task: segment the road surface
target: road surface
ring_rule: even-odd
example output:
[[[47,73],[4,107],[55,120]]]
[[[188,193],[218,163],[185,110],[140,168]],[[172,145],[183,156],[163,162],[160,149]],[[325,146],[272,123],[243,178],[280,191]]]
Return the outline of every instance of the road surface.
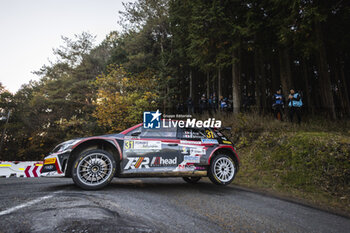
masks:
[[[232,185],[224,187],[214,185],[205,179],[194,185],[186,183],[180,178],[114,179],[110,185],[103,190],[95,191],[84,191],[75,186],[70,178],[0,178],[0,232],[123,232],[315,232],[319,233],[324,232],[350,232],[350,219],[287,201],[247,191],[236,186]]]

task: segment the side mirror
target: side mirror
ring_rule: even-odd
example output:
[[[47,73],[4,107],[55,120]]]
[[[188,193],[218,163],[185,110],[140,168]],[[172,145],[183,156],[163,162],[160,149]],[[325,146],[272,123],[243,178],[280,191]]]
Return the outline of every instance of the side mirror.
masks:
[[[135,132],[130,135],[132,136],[138,136],[142,133],[140,132]]]

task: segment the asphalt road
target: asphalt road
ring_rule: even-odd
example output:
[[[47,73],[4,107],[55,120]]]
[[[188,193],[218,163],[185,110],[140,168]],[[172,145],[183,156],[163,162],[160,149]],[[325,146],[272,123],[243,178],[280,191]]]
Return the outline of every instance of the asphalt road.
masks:
[[[270,197],[242,189],[233,185],[224,187],[214,185],[205,179],[194,185],[185,183],[181,178],[114,179],[110,185],[103,190],[95,191],[85,191],[78,188],[74,185],[71,179],[63,178],[1,178],[0,183],[0,232],[163,232],[318,232],[350,232],[350,219],[287,201]]]

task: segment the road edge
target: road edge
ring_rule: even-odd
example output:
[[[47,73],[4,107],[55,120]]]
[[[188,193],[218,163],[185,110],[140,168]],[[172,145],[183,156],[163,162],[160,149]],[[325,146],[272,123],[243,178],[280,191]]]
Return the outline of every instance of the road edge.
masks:
[[[229,186],[232,186],[237,189],[247,192],[258,194],[264,196],[274,198],[303,206],[332,214],[349,219],[350,221],[350,212],[348,212],[337,209],[323,205],[318,206],[306,199],[299,198],[291,196],[286,194],[263,189],[259,188],[254,188],[245,186],[243,185],[233,184]]]

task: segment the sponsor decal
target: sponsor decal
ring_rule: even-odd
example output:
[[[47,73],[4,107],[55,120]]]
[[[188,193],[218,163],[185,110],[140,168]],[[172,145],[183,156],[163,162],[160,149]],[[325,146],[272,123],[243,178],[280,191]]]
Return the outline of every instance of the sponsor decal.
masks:
[[[44,164],[46,165],[47,164],[54,164],[56,162],[56,158],[54,157],[52,158],[48,158],[44,160]]]
[[[197,166],[196,165],[195,170],[206,170],[206,167],[202,166]]]
[[[191,164],[190,165],[186,164],[180,164],[178,167],[178,169],[185,169],[194,170],[195,168],[195,166]]]
[[[55,168],[54,165],[46,165],[44,168],[48,170],[51,170]]]
[[[131,140],[128,140],[124,141],[124,147],[126,150],[131,149],[141,149],[139,150],[148,149],[161,149],[161,141],[149,141]]]
[[[145,168],[149,168],[149,164],[150,160],[148,157],[128,157],[128,162],[124,168],[125,169],[132,169]]]
[[[230,141],[224,140],[223,139],[223,143],[226,144],[232,144]]]
[[[202,142],[201,141],[197,141],[185,140],[180,140],[180,144],[201,144]]]
[[[43,174],[45,172],[49,172],[56,171],[56,168],[54,164],[49,164],[51,165],[44,165],[42,170]]]
[[[191,156],[184,156],[184,162],[189,163],[200,163],[200,156],[195,156],[189,155]]]
[[[177,157],[173,158],[174,159],[170,159],[159,157],[153,157],[151,163],[152,168],[154,166],[169,166],[176,165],[177,163]]]
[[[161,126],[160,118],[161,114],[158,109],[156,112],[144,112],[143,115],[143,126],[144,128],[155,129],[159,129]]]
[[[128,157],[127,159],[129,160],[127,164],[124,169],[132,169],[145,168],[156,167],[175,166],[177,165],[177,157],[173,158],[165,158],[158,156],[156,156],[151,159],[148,157]]]
[[[218,141],[215,139],[201,139],[202,143],[213,144],[218,144]]]
[[[183,146],[181,149],[181,153],[185,155],[201,155],[206,154],[206,150],[202,148],[204,147],[202,146],[189,145],[187,146]]]
[[[157,171],[168,172],[174,171],[174,168],[172,167],[152,167],[151,172]]]
[[[206,150],[201,148],[190,148],[190,154],[193,155],[197,154],[200,155],[206,154]]]

